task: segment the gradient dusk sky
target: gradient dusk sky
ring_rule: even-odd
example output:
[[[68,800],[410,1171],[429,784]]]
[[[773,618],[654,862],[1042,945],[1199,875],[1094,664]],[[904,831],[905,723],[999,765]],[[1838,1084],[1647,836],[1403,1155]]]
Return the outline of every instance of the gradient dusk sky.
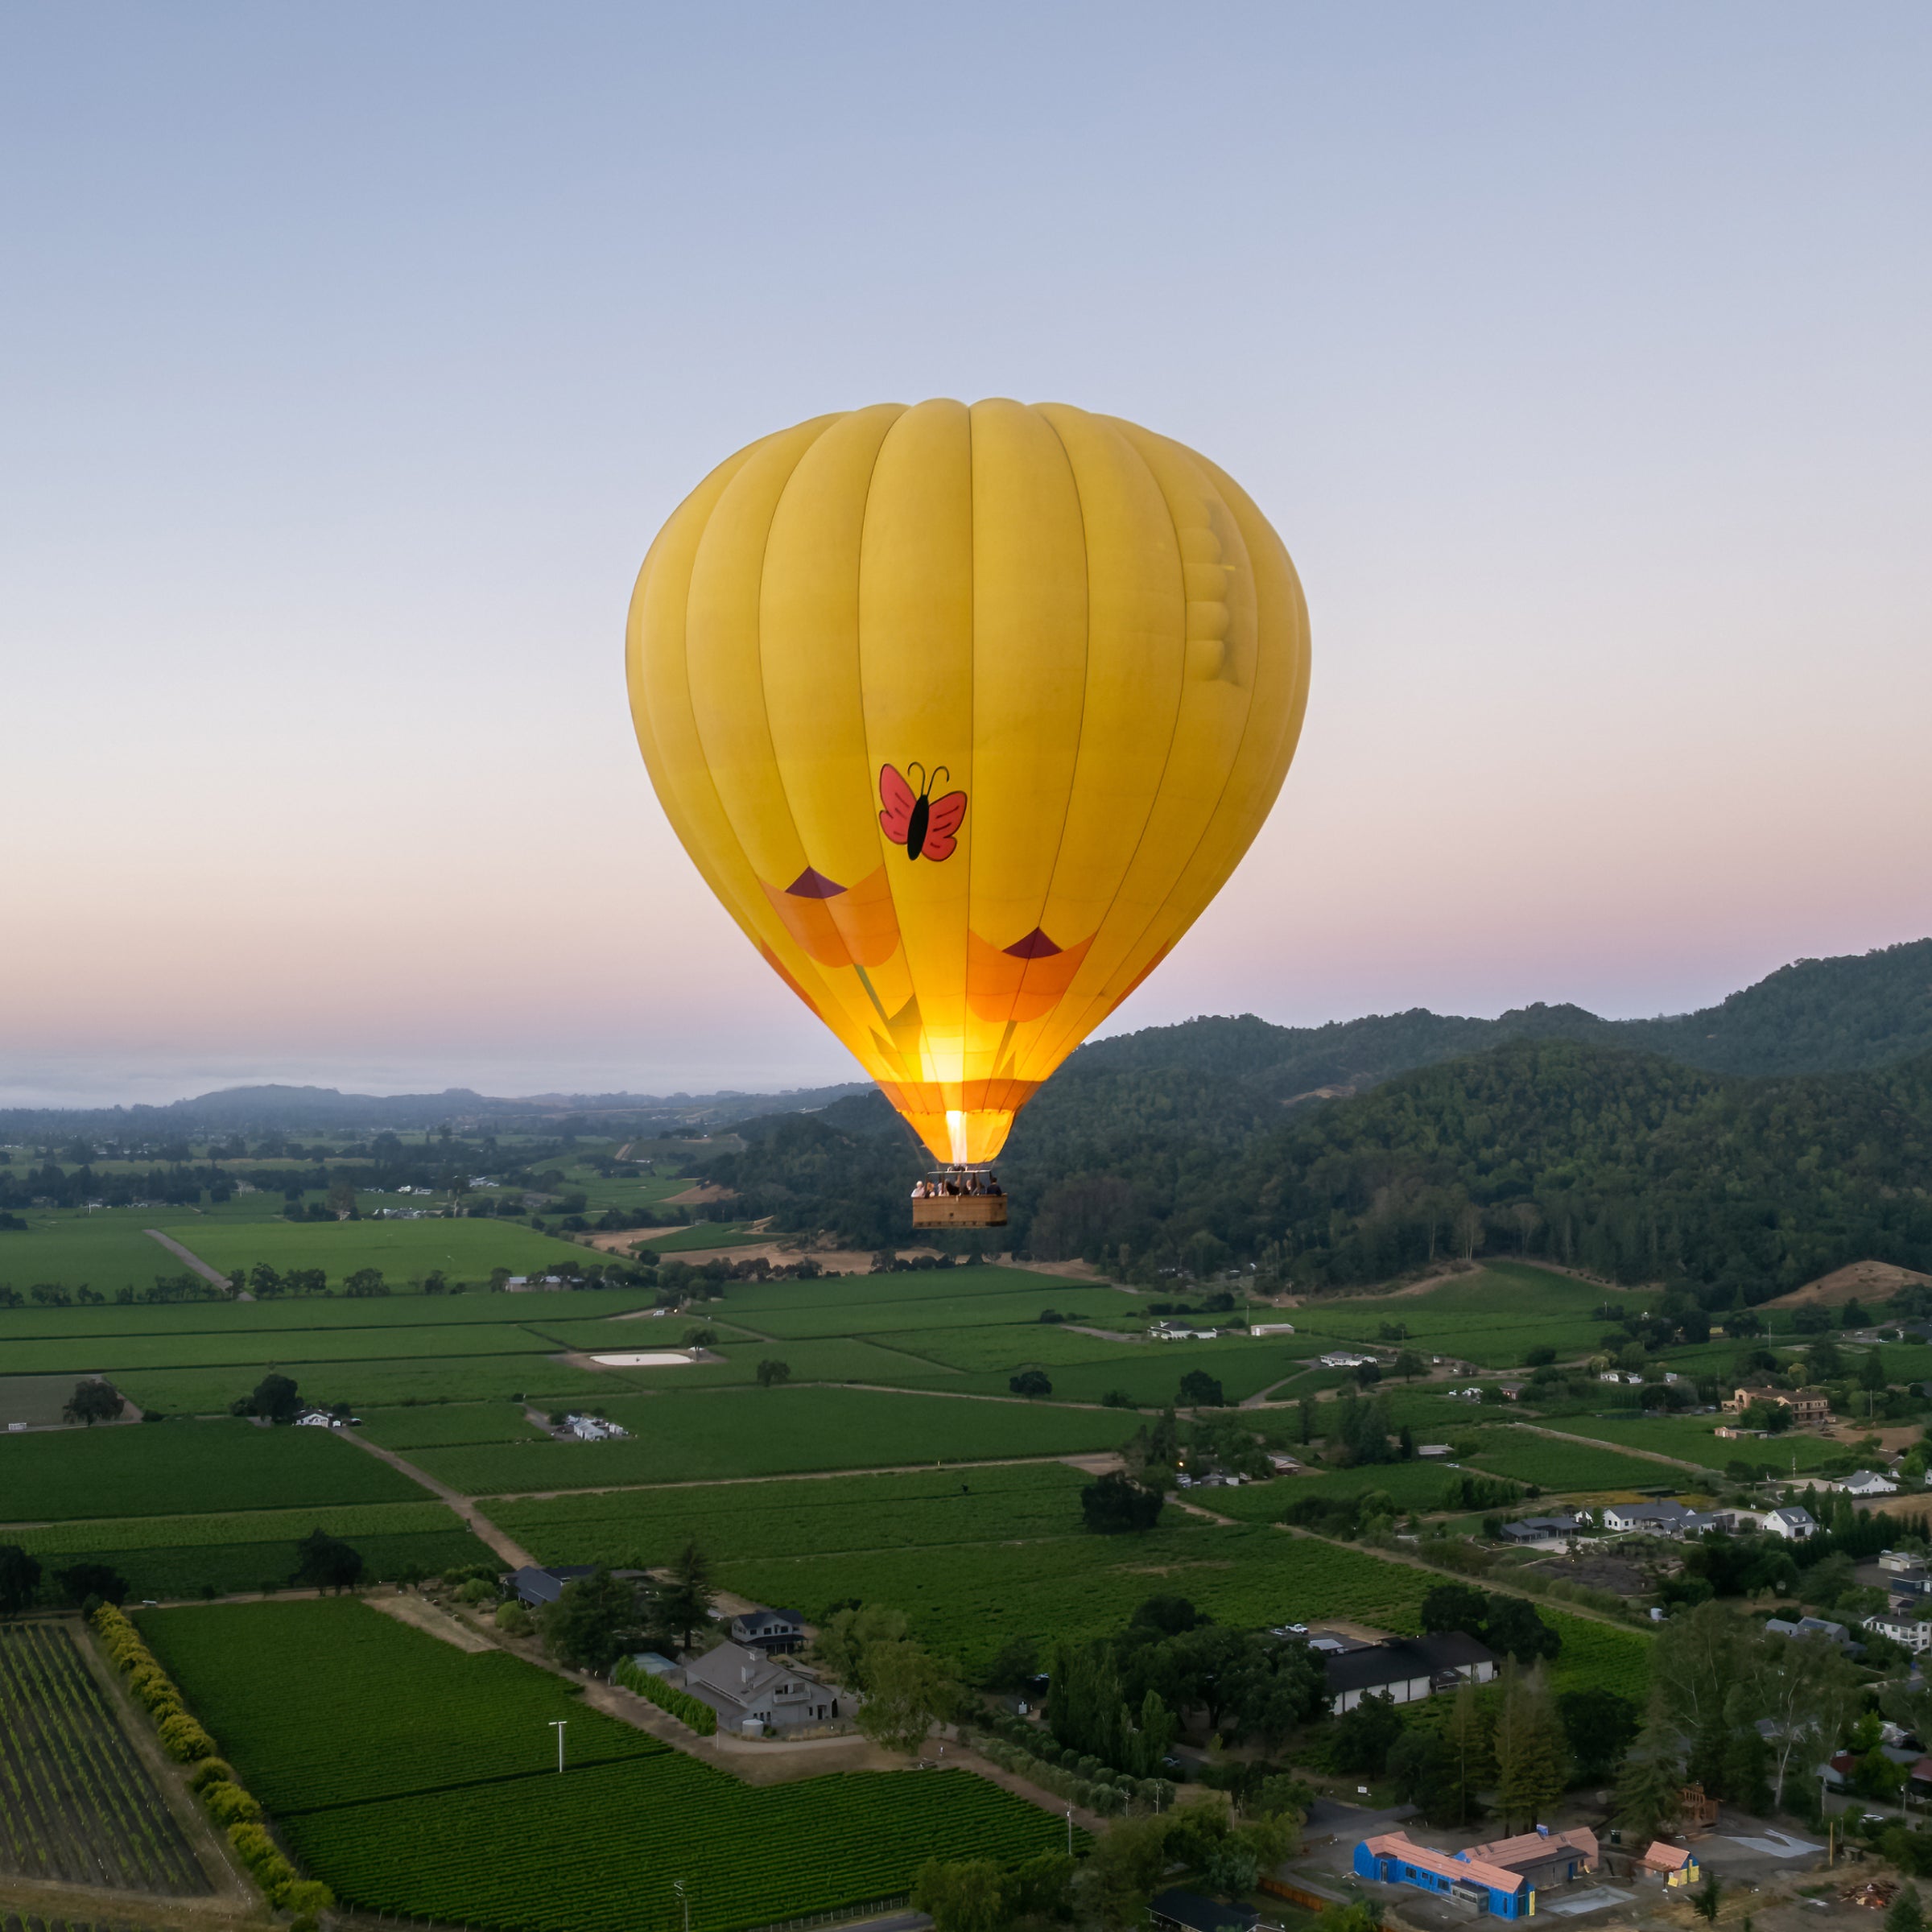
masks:
[[[1249,489],[1294,553],[1312,609],[1315,680],[1301,752],[1270,823],[1216,906],[1108,1030],[1232,1010],[1298,1023],[1418,1005],[1482,1014],[1542,998],[1623,1016],[1700,1005],[1795,957],[1861,950],[1932,932],[1932,14],[1921,4],[711,6],[29,4],[0,9],[0,672],[6,913],[0,933],[0,1100],[151,1100],[261,1078],[389,1091],[764,1088],[857,1075],[715,906],[665,825],[638,756],[622,689],[621,627],[635,569],[663,518],[716,460],[760,434],[832,408],[937,394],[1063,400],[1130,417],[1211,454]]]

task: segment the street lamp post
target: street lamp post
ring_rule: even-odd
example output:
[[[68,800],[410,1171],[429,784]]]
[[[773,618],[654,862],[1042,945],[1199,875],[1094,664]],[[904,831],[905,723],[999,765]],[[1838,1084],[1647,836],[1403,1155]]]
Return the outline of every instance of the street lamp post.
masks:
[[[689,1903],[684,1880],[674,1881],[674,1888],[679,1896],[682,1905],[684,1932],[689,1932]]]
[[[551,1720],[551,1727],[557,1732],[558,1761],[557,1769],[559,1774],[563,1773],[564,1767],[564,1730],[568,1720]]]

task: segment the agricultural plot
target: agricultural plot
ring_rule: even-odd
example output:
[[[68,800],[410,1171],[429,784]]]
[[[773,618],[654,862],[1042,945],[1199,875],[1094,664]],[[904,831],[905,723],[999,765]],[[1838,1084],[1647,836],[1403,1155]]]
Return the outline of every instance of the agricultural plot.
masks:
[[[527,1421],[520,1403],[472,1402],[390,1408],[375,1411],[364,1423],[361,1434],[384,1447],[405,1451],[423,1447],[551,1439],[546,1430]]]
[[[254,1332],[175,1335],[72,1337],[35,1340],[8,1340],[8,1364],[23,1373],[73,1375],[98,1373],[114,1376],[159,1368],[275,1366],[297,1368],[305,1364],[538,1353],[554,1351],[556,1345],[520,1324],[472,1323],[448,1327],[287,1329],[266,1335]]]
[[[637,1388],[626,1372],[580,1370],[560,1361],[555,1352],[288,1364],[304,1400],[327,1406],[345,1402],[358,1414],[376,1407],[460,1402],[595,1399],[618,1388]],[[268,1369],[279,1365],[270,1358],[236,1367],[145,1370],[116,1376],[116,1384],[129,1398],[147,1409],[170,1416],[221,1416],[237,1396],[246,1394]]]
[[[1673,1471],[1665,1465],[1579,1443],[1562,1442],[1525,1429],[1513,1429],[1505,1426],[1482,1430],[1478,1451],[1467,1460],[1468,1468],[1537,1485],[1548,1492],[1627,1490],[1666,1485],[1676,1480]]]
[[[860,1381],[877,1385],[934,1383],[956,1385],[960,1379],[956,1372],[865,1340],[836,1338],[806,1340],[733,1340],[720,1323],[714,1326],[721,1338],[713,1352],[722,1359],[673,1368],[626,1368],[621,1372],[628,1385],[676,1389],[741,1386],[755,1381],[758,1364],[768,1357],[783,1360],[795,1381]],[[592,1354],[679,1347],[686,1329],[702,1317],[663,1325],[613,1321],[550,1323],[542,1331],[553,1348]]]
[[[363,1267],[378,1269],[393,1282],[404,1283],[440,1269],[453,1280],[486,1281],[493,1269],[507,1268],[513,1274],[539,1276],[560,1261],[582,1261],[583,1250],[520,1225],[489,1217],[242,1224],[202,1220],[187,1224],[157,1220],[153,1223],[223,1273],[265,1262],[278,1269],[321,1268],[332,1285]]]
[[[1065,1536],[1080,1530],[1079,1491],[1091,1478],[1062,1463],[1046,1463],[938,1472],[626,1491],[506,1501],[493,1505],[490,1517],[545,1563],[606,1563],[615,1567],[665,1564],[687,1541],[695,1540],[716,1560],[856,1550],[905,1550]]]
[[[54,1426],[62,1423],[64,1406],[72,1393],[76,1378],[8,1375],[0,1377],[0,1427],[16,1422],[29,1426]]]
[[[84,1283],[108,1295],[124,1286],[149,1288],[159,1277],[179,1275],[184,1265],[142,1232],[143,1226],[159,1226],[159,1215],[180,1211],[155,1209],[109,1216],[30,1216],[27,1231],[0,1232],[0,1285],[11,1286],[24,1294],[36,1283],[60,1284],[71,1290]],[[10,1311],[0,1311],[0,1323],[6,1323]]]
[[[1719,1439],[1713,1432],[1718,1418],[1708,1417],[1657,1418],[1633,1415],[1565,1416],[1551,1418],[1546,1426],[1563,1433],[1673,1456],[1707,1469],[1721,1470],[1733,1459],[1789,1468],[1794,1456],[1800,1472],[1845,1455],[1846,1445],[1795,1432],[1765,1439]],[[1669,1480],[1669,1472],[1660,1467],[1660,1480]]]
[[[1196,1369],[1219,1381],[1227,1402],[1238,1402],[1307,1373],[1307,1352],[1319,1343],[1248,1339],[1221,1342],[1114,1344],[1090,1337],[1069,1336],[1069,1343],[1084,1344],[1079,1359],[1056,1365],[1051,1352],[1038,1350],[1035,1337],[1059,1331],[973,1331],[972,1340],[995,1342],[993,1356],[998,1362],[997,1344],[1011,1335],[1005,1366],[966,1378],[959,1386],[991,1392],[1005,1387],[1007,1375],[1018,1367],[1038,1365],[1046,1368],[1057,1399],[1094,1402],[1116,1390],[1144,1408],[1157,1408],[1176,1402],[1182,1377]],[[879,1339],[956,1359],[956,1337],[948,1335],[935,1351],[930,1337],[886,1336]],[[1298,1381],[1294,1393],[1317,1385]]]
[[[864,1307],[881,1303],[949,1299],[978,1293],[1016,1293],[1038,1289],[1043,1283],[1058,1288],[1062,1298],[1054,1307],[1080,1307],[1079,1294],[1089,1285],[1083,1282],[1058,1282],[1031,1270],[989,1265],[967,1270],[950,1269],[819,1277],[812,1281],[774,1280],[731,1283],[725,1290],[730,1312],[758,1326],[760,1312],[797,1308]]]
[[[184,1832],[123,1731],[115,1712],[64,1627],[40,1624],[0,1629],[0,1872],[20,1878],[191,1897],[213,1892]]]
[[[728,1290],[726,1308],[774,1337],[878,1335],[1028,1325],[1037,1328],[1042,1310],[1063,1312],[1070,1307],[1094,1326],[1137,1329],[1144,1318],[1135,1299],[1117,1290],[1076,1283],[1077,1294],[1069,1297],[1065,1284],[1033,1275],[1024,1289],[1012,1290],[973,1281],[972,1291],[899,1301],[763,1308],[756,1315],[736,1307]],[[956,1287],[963,1278],[990,1274],[991,1270],[955,1271],[952,1278]]]
[[[468,1494],[481,1495],[1067,1454],[1116,1448],[1138,1423],[1125,1412],[867,1389],[800,1387],[734,1393],[659,1395],[642,1402],[602,1404],[634,1435],[623,1442],[526,1443],[424,1450],[411,1458],[424,1471]]]
[[[421,1488],[393,1468],[323,1430],[258,1428],[242,1420],[122,1426],[0,1436],[0,1492],[8,1518],[22,1522],[423,1499]]]
[[[249,1784],[265,1798],[299,1856],[346,1901],[365,1909],[537,1932],[565,1923],[594,1932],[683,1932],[682,1880],[695,1932],[721,1932],[902,1894],[927,1857],[989,1856],[1009,1864],[1064,1841],[1062,1821],[964,1773],[844,1774],[764,1789],[747,1786],[584,1706],[561,1682],[500,1652],[469,1657],[348,1601],[213,1608],[148,1614],[141,1627]],[[555,1776],[552,1720],[568,1722],[569,1771]],[[774,1856],[785,1846],[810,1846],[810,1856]]]
[[[441,1502],[423,1501],[196,1516],[82,1521],[6,1532],[52,1572],[83,1561],[106,1564],[126,1579],[134,1598],[167,1600],[285,1587],[296,1567],[298,1541],[318,1528],[350,1542],[365,1560],[364,1579],[375,1583],[499,1561]]]

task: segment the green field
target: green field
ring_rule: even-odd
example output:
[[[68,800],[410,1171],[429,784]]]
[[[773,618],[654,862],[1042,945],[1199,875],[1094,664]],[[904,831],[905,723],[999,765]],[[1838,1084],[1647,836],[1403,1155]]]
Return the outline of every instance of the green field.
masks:
[[[125,1426],[0,1436],[0,1508],[9,1522],[32,1522],[423,1499],[421,1488],[393,1468],[324,1430],[260,1428],[243,1420]]]
[[[599,1401],[617,1389],[637,1389],[625,1372],[580,1370],[562,1362],[550,1353],[287,1364],[303,1399],[327,1406],[346,1402],[360,1414],[381,1406],[530,1398],[569,1402]],[[282,1365],[266,1356],[261,1360],[228,1368],[200,1368],[138,1371],[114,1376],[115,1385],[142,1407],[174,1417],[225,1414],[233,1398],[247,1394],[267,1369]]]
[[[471,1657],[347,1601],[195,1608],[146,1614],[141,1628],[245,1781],[265,1800],[298,1856],[348,1904],[371,1910],[539,1932],[567,1925],[590,1932],[683,1932],[682,1880],[695,1932],[723,1932],[902,1894],[925,1859],[988,1856],[1007,1864],[1063,1842],[1063,1821],[964,1773],[850,1773],[766,1788],[746,1785],[584,1706],[562,1681],[497,1652]],[[565,1722],[568,1772],[555,1775],[552,1722]]]
[[[333,1286],[358,1269],[376,1268],[398,1286],[440,1269],[452,1279],[484,1282],[499,1266],[520,1275],[540,1275],[561,1261],[581,1262],[584,1250],[518,1224],[485,1216],[409,1221],[369,1220],[329,1223],[272,1221],[251,1225],[205,1222],[184,1226],[157,1220],[155,1224],[224,1274],[263,1261],[278,1269],[322,1268]]]
[[[479,1495],[784,1474],[799,1472],[1061,1455],[1116,1448],[1137,1424],[1121,1412],[1021,1402],[808,1386],[744,1392],[661,1396],[607,1402],[601,1406],[634,1434],[632,1440],[597,1443],[549,1443],[424,1450],[411,1459],[423,1470],[465,1493]]]
[[[30,1216],[27,1232],[0,1232],[0,1285],[10,1285],[24,1294],[36,1283],[64,1285],[70,1290],[85,1284],[108,1294],[124,1286],[150,1288],[158,1277],[180,1275],[185,1264],[141,1232],[144,1226],[160,1226],[159,1216],[179,1213],[180,1210],[159,1209],[93,1216]],[[0,1337],[8,1334],[10,1321],[24,1311],[0,1310]]]
[[[1553,1418],[1546,1426],[1563,1432],[1670,1455],[1707,1469],[1722,1471],[1733,1459],[1790,1468],[1794,1456],[1801,1472],[1846,1455],[1847,1445],[1796,1432],[1763,1439],[1719,1439],[1712,1433],[1719,1418],[1711,1417],[1657,1418],[1614,1415]],[[1660,1465],[1658,1480],[1669,1480],[1670,1474]]]
[[[363,1425],[361,1433],[369,1439],[393,1450],[408,1451],[423,1447],[552,1439],[545,1430],[526,1420],[520,1403],[461,1402],[379,1410]]]
[[[545,1563],[605,1562],[618,1567],[667,1563],[687,1542],[694,1540],[718,1560],[904,1549],[1067,1536],[1080,1531],[1079,1494],[1090,1477],[1062,1463],[1048,1463],[615,1492],[502,1501],[491,1506],[490,1517]]]

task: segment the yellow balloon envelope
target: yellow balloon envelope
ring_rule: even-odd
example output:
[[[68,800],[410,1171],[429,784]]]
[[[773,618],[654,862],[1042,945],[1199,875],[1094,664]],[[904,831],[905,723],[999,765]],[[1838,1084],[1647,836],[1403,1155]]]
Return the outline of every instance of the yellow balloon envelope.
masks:
[[[717,467],[670,518],[645,559],[630,610],[627,670],[637,733],[659,800],[707,882],[777,973],[848,1048],[940,1162],[982,1163],[998,1154],[1018,1112],[1071,1051],[1158,966],[1228,877],[1269,811],[1294,753],[1306,704],[1309,658],[1306,604],[1285,546],[1241,488],[1204,457],[1120,419],[998,400],[889,404],[815,419],[759,440]]]

